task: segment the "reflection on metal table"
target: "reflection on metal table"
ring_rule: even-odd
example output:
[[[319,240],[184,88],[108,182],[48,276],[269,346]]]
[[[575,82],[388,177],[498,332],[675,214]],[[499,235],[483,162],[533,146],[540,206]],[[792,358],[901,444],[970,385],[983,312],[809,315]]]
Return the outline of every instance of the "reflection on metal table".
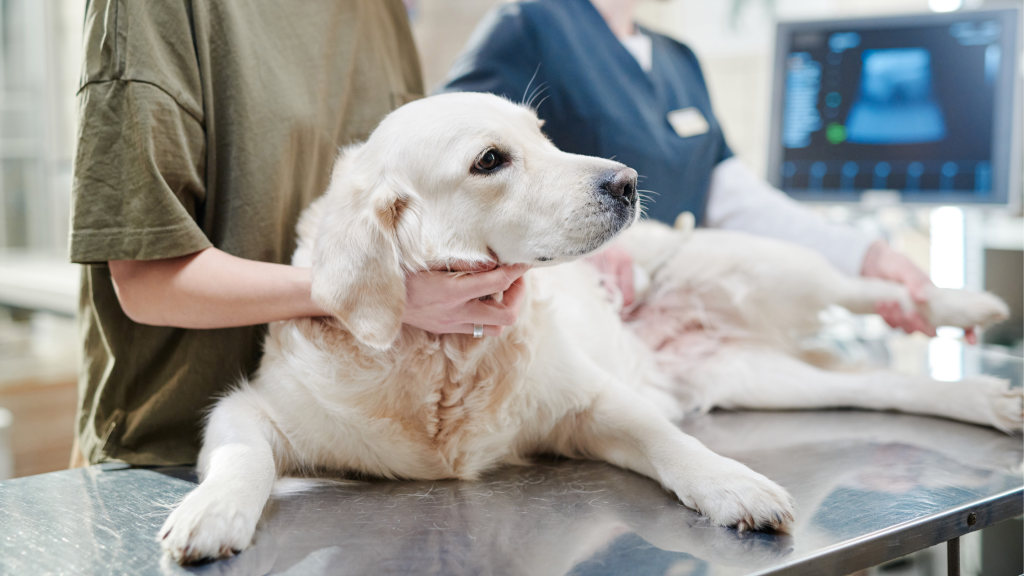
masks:
[[[504,468],[478,481],[399,482],[359,481],[320,486],[306,492],[271,499],[252,548],[229,560],[184,569],[163,558],[154,536],[173,505],[194,487],[187,469],[137,469],[105,465],[0,482],[0,574],[42,574],[401,574],[644,575],[848,574],[1022,514],[1024,491],[1020,468],[1024,451],[1020,438],[985,428],[927,417],[854,411],[718,413],[688,419],[682,427],[718,452],[743,462],[786,487],[797,501],[797,519],[790,534],[745,533],[710,525],[649,479],[597,462],[540,459],[534,466]]]

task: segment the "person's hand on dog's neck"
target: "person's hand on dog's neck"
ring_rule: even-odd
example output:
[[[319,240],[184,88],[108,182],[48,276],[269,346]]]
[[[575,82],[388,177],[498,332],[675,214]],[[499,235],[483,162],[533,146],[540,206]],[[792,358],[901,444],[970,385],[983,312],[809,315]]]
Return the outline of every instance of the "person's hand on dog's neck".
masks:
[[[485,336],[500,336],[505,326],[511,326],[518,318],[520,306],[525,295],[525,282],[522,277],[531,267],[525,264],[497,266],[494,262],[473,263],[465,262],[451,262],[441,271],[430,270],[409,274],[406,278],[406,309],[402,319],[403,323],[437,334],[459,333],[472,334],[474,324],[483,325]],[[503,294],[501,299],[480,299],[495,294]],[[451,273],[456,271],[473,273],[462,274]]]
[[[142,324],[197,329],[211,329],[244,326],[327,314],[311,300],[311,269],[253,261],[235,257],[213,247],[189,255],[170,259],[143,261],[110,261],[109,266],[117,297],[128,318]],[[425,271],[407,276],[407,302],[403,322],[436,334],[473,334],[473,324],[485,325],[484,335],[499,336],[505,327],[515,322],[525,292],[522,277],[530,265],[497,265],[495,261],[476,265],[465,263],[467,274]],[[502,301],[478,299],[497,293],[505,293]]]
[[[591,0],[591,2],[604,19],[615,36],[620,39],[634,35],[637,31],[634,22],[634,16],[639,0]]]

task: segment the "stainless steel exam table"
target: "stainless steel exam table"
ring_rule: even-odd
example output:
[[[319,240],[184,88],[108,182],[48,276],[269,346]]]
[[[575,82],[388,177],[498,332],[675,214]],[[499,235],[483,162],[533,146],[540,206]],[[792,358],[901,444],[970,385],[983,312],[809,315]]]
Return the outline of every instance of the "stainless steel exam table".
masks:
[[[154,537],[172,505],[194,487],[189,469],[135,469],[109,464],[0,482],[0,573],[15,575],[47,574],[406,574],[639,575],[848,574],[1022,514],[1024,487],[1019,468],[1024,454],[1021,439],[980,427],[926,417],[854,411],[772,413],[717,413],[688,419],[683,427],[716,451],[746,463],[786,487],[797,501],[797,520],[790,534],[747,533],[711,526],[648,479],[601,463],[543,459],[533,466],[506,468],[475,482],[352,482],[272,500],[252,548],[228,560],[185,569],[166,562]]]
[[[946,541],[955,561],[957,537],[1024,513],[1023,439],[987,428],[921,416],[844,410],[795,412],[720,412],[687,418],[681,427],[717,452],[743,462],[785,487],[796,500],[796,521],[789,534],[745,533],[713,526],[682,505],[652,480],[597,462],[543,459],[531,466],[505,468],[474,482],[423,482],[349,481],[271,500],[252,548],[231,559],[183,569],[162,557],[155,535],[174,504],[195,486],[192,469],[141,469],[109,464],[0,482],[0,575],[72,574],[337,575],[359,574],[724,576],[762,574],[845,575]],[[1021,386],[1024,363],[1018,358],[969,348],[963,358],[967,371],[997,374]]]

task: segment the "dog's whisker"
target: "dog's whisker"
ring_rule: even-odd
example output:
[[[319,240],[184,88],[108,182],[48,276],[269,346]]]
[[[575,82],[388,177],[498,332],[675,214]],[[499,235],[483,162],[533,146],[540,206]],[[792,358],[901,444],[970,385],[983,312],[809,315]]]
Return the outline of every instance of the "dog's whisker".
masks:
[[[539,96],[547,91],[549,87],[547,83],[542,83],[537,87],[531,96],[530,101],[530,107],[535,109],[536,108],[533,104]]]
[[[532,109],[536,112],[536,107],[532,105],[534,101],[539,95],[544,93],[548,88],[548,83],[542,83],[536,87],[527,100],[524,105]]]
[[[538,63],[534,73],[531,78],[524,90],[523,100],[525,101],[527,99],[527,95],[534,80],[539,72],[540,67],[542,63]],[[528,104],[525,105],[529,106]]]

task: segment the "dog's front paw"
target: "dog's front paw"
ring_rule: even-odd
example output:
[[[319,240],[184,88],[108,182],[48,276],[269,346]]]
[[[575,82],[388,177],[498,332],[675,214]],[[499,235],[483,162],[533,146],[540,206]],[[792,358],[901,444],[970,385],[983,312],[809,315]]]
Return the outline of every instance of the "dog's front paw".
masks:
[[[739,531],[766,529],[784,530],[794,517],[794,502],[790,495],[782,488],[767,478],[735,460],[717,456],[713,461],[701,466],[700,470],[676,477],[667,487],[673,491],[685,505],[696,510],[716,524],[735,528]]]
[[[986,327],[1002,321],[1009,317],[1009,307],[999,298],[989,292],[974,292],[963,290],[945,289],[932,287],[928,292],[927,315],[932,324],[938,326],[954,326],[962,328]]]
[[[262,512],[262,506],[257,508],[246,504],[237,491],[203,484],[187,496],[166,520],[157,537],[164,551],[180,564],[184,564],[230,557],[248,547],[252,541],[257,522]]]

